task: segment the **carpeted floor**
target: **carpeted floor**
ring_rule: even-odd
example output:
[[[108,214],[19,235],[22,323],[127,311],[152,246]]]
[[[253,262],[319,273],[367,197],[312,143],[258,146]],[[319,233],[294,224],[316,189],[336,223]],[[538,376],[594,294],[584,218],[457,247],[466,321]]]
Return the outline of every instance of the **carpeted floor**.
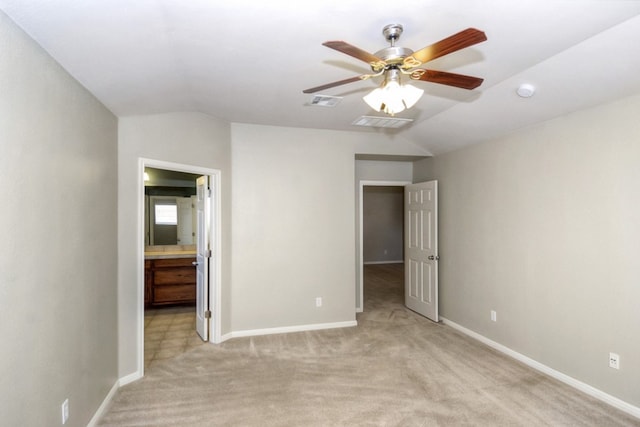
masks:
[[[521,364],[446,326],[434,323],[403,308],[402,265],[377,265],[365,267],[365,312],[358,316],[358,327],[233,339],[220,345],[205,345],[194,348],[175,358],[152,365],[144,378],[121,389],[100,424],[104,426],[640,426],[640,421]]]

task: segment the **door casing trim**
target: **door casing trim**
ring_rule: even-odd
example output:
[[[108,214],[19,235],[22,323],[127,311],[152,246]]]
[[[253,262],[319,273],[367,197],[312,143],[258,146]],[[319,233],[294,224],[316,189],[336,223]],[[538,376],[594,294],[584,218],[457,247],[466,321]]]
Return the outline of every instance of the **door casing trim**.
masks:
[[[210,210],[211,219],[210,239],[211,247],[214,252],[215,274],[209,276],[209,308],[212,312],[214,327],[210,328],[209,343],[221,343],[221,337],[221,255],[221,171],[216,169],[176,163],[140,157],[138,161],[137,198],[137,264],[137,323],[136,327],[138,338],[136,349],[137,357],[137,378],[144,377],[144,242],[144,167],[149,167],[188,173],[206,175],[210,176],[211,198],[212,206]]]
[[[359,239],[358,246],[359,244],[358,264],[359,276],[356,285],[356,291],[359,292],[359,305],[356,305],[356,312],[363,312],[364,308],[364,303],[363,299],[364,295],[363,289],[364,281],[363,240],[363,210],[364,188],[366,186],[392,186],[403,187],[413,183],[409,181],[371,180],[359,180],[359,191],[358,198],[359,206],[358,219]]]

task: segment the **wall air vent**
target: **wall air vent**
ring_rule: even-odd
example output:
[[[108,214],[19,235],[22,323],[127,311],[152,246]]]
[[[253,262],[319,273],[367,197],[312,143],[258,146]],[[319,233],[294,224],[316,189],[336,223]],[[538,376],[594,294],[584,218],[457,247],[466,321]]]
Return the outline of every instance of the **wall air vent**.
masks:
[[[309,104],[313,106],[332,107],[336,106],[342,99],[342,97],[331,96],[323,95],[315,95]]]
[[[363,126],[385,128],[399,128],[409,124],[414,120],[411,119],[387,117],[365,116],[361,116],[351,124],[358,126]]]

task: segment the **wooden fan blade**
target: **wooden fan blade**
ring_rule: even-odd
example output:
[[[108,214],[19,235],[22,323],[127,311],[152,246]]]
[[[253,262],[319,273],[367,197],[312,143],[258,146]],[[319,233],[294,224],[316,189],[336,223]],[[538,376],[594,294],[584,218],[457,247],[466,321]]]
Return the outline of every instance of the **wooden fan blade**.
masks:
[[[411,74],[411,79],[425,81],[447,85],[470,90],[476,88],[482,84],[483,79],[481,78],[439,71],[418,69]]]
[[[410,64],[416,61],[422,64],[453,52],[487,40],[485,33],[472,27],[462,31],[424,48],[417,51],[405,59],[405,64]],[[414,65],[410,65],[411,67],[418,66],[419,64]]]
[[[326,89],[346,84],[366,79],[370,77],[370,75],[362,75],[330,83],[315,87],[308,89],[303,90],[303,93],[314,93]]]
[[[343,41],[326,41],[323,45],[343,53],[370,64],[375,63],[385,63],[384,61],[376,56]]]

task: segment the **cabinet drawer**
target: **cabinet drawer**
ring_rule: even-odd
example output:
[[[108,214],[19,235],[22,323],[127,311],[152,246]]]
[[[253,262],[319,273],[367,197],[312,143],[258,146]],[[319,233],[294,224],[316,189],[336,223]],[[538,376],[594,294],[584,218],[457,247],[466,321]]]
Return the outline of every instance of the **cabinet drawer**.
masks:
[[[160,269],[154,271],[154,285],[157,286],[180,284],[190,284],[192,285],[196,283],[196,272],[194,267],[190,267],[188,268],[173,268],[164,270]]]
[[[192,263],[197,259],[193,258],[169,258],[167,259],[157,259],[153,261],[154,268],[161,268],[182,267],[188,267],[195,268]]]
[[[154,295],[153,299],[155,304],[189,302],[195,301],[196,297],[196,289],[194,285],[176,285],[174,286],[163,286],[154,288]]]

